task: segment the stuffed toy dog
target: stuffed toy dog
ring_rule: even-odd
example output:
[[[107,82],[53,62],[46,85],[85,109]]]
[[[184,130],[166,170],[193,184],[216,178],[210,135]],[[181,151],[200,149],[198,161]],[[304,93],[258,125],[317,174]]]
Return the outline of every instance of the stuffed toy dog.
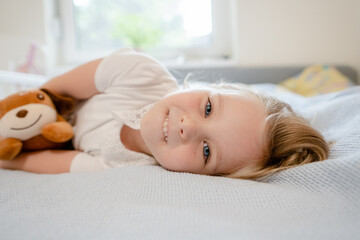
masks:
[[[0,101],[0,160],[10,160],[17,156],[22,151],[49,149],[63,148],[66,144],[73,136],[73,131],[72,126],[59,114],[64,114],[73,107],[73,99],[59,96],[45,89],[37,90],[22,91],[11,95]]]

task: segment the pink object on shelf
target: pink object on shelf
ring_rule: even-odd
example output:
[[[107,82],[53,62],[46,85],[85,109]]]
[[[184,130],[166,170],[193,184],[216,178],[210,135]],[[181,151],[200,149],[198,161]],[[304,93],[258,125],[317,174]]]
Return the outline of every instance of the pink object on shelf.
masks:
[[[32,43],[30,46],[29,51],[27,58],[26,63],[19,66],[16,71],[18,72],[27,73],[40,73],[39,69],[34,66],[34,59],[36,51],[38,47],[36,43]]]

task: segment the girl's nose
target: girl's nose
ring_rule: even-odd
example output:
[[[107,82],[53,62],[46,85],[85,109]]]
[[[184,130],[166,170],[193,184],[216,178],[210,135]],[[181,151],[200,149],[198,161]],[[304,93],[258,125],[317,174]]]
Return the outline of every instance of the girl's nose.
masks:
[[[182,116],[180,120],[180,127],[179,131],[180,137],[184,140],[188,140],[195,136],[198,129],[197,130],[197,125],[196,121],[188,116]]]

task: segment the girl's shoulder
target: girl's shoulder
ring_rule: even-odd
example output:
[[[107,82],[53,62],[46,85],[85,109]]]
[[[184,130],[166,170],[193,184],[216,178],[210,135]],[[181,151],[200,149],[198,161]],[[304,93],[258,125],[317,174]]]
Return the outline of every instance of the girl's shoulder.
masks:
[[[104,91],[111,87],[120,87],[129,89],[136,88],[136,89],[147,88],[162,85],[168,85],[172,88],[177,88],[177,82],[176,80],[162,63],[147,54],[135,51],[131,49],[121,49],[106,57],[102,61],[99,65],[95,77],[95,83],[99,91]]]

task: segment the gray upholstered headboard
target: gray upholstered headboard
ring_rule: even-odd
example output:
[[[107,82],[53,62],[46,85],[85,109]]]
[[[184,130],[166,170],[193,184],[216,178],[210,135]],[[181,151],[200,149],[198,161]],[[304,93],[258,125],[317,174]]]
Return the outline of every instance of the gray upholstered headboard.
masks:
[[[263,83],[276,83],[282,81],[299,73],[306,67],[297,67],[228,67],[210,68],[206,67],[202,68],[170,68],[170,71],[175,77],[179,82],[182,82],[188,73],[193,73],[191,80],[203,81],[212,82],[219,82],[220,79],[230,82],[240,82],[248,84]],[[348,66],[336,66],[338,70],[346,76],[355,83],[358,84],[358,74],[356,70]]]

